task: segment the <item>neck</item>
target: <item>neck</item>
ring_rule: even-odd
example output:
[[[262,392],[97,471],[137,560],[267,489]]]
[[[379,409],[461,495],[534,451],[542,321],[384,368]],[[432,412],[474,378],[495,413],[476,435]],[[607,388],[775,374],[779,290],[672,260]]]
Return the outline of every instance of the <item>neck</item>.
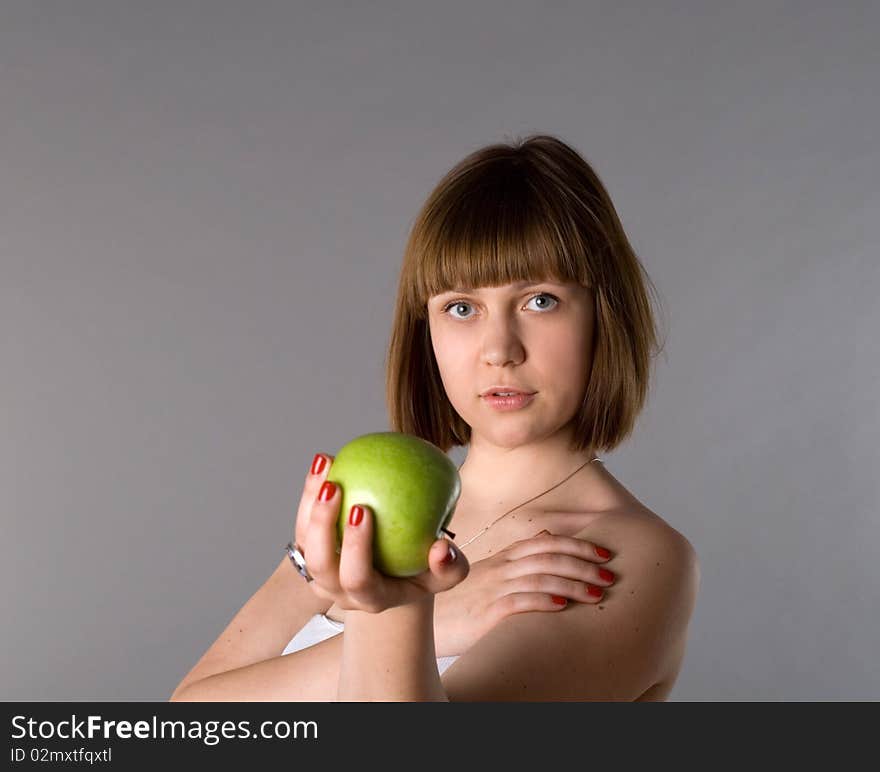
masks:
[[[585,464],[576,474],[546,496],[535,501],[536,505],[549,506],[552,499],[568,494],[573,483],[587,475],[597,475],[598,464],[586,463],[599,455],[591,450],[575,452],[565,443],[560,441],[506,448],[490,444],[473,436],[466,458],[459,471],[462,487],[462,496],[469,504],[485,512],[500,512],[523,503],[555,486]]]

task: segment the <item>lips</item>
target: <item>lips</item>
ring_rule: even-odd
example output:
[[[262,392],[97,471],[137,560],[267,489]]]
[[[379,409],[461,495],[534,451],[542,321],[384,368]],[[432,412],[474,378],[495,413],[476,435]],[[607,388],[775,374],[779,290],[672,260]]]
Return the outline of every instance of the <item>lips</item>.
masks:
[[[486,395],[482,397],[486,405],[495,411],[504,412],[518,411],[526,407],[534,401],[535,394],[529,394],[521,392],[510,396],[498,396]]]
[[[537,393],[535,392],[514,387],[494,386],[482,391],[480,395],[482,397],[492,396],[501,393],[517,395],[529,395]]]

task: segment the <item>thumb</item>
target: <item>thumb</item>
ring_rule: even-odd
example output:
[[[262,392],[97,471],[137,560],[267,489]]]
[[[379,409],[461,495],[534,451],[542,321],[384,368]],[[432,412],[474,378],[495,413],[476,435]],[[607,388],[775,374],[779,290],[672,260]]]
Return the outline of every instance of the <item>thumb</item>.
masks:
[[[440,546],[436,548],[439,555],[439,562],[443,567],[448,567],[458,559],[459,553],[451,541],[444,539],[439,539],[434,545],[435,547],[438,543]]]
[[[447,539],[442,538],[435,541],[429,553],[429,561],[431,573],[438,584],[436,592],[448,590],[463,580],[469,574],[469,563],[460,549]]]

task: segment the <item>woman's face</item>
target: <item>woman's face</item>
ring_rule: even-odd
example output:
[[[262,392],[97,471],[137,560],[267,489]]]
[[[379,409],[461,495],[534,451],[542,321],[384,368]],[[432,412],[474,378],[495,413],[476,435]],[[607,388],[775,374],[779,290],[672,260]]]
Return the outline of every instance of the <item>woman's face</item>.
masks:
[[[455,409],[476,435],[499,447],[514,447],[550,437],[564,427],[574,416],[582,402],[593,353],[592,345],[595,316],[592,290],[573,282],[520,282],[499,287],[453,290],[431,297],[428,302],[428,319],[433,349],[447,396]],[[495,410],[480,394],[495,384],[511,385],[536,394],[530,404],[518,410],[504,412]]]

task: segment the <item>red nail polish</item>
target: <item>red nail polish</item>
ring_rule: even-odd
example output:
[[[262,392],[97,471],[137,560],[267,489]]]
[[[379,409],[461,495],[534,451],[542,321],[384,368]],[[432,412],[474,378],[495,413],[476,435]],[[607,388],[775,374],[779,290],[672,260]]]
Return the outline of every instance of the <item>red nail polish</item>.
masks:
[[[447,546],[447,554],[440,560],[441,564],[447,564],[451,562],[455,558],[456,554],[453,546],[451,544]]]
[[[363,518],[364,514],[364,510],[361,506],[355,505],[350,509],[349,524],[355,526],[360,524]]]
[[[597,546],[596,545],[595,550],[598,555],[603,558],[608,558],[612,555],[607,549]]]
[[[555,595],[551,595],[551,598],[554,603],[560,605],[565,605],[567,601],[564,597],[559,596]]]
[[[615,580],[615,574],[609,570],[601,567],[598,571],[599,577],[605,581],[612,582]]]
[[[311,474],[315,475],[320,474],[323,470],[326,463],[326,459],[320,454],[316,454],[314,457],[311,468]]]
[[[594,597],[601,597],[604,591],[600,588],[592,585],[588,585],[587,590],[588,594]]]
[[[334,494],[335,494],[336,488],[335,484],[329,481],[325,481],[322,486],[319,493],[319,501],[325,502],[331,500]]]

